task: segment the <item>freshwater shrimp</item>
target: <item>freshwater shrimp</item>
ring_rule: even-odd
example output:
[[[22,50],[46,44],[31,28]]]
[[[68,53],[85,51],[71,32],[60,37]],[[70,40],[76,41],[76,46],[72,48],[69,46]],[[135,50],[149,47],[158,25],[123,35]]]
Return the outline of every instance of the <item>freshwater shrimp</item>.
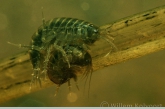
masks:
[[[28,49],[31,61],[33,68],[32,79],[30,85],[30,90],[32,86],[32,84],[37,82],[41,85],[41,74],[45,75],[45,78],[47,74],[51,81],[52,81],[59,86],[67,81],[70,88],[70,79],[73,78],[76,82],[78,72],[82,72],[83,75],[88,76],[88,74],[92,72],[92,59],[90,54],[88,52],[90,44],[91,45],[100,38],[102,38],[99,31],[99,27],[89,22],[82,20],[81,20],[74,18],[68,18],[64,17],[60,18],[56,18],[46,21],[45,20],[44,15],[43,18],[43,23],[38,29],[32,36],[31,40],[30,45],[15,44],[8,42],[10,44]],[[103,37],[107,42],[111,44],[111,46],[115,46],[114,45],[108,38]]]

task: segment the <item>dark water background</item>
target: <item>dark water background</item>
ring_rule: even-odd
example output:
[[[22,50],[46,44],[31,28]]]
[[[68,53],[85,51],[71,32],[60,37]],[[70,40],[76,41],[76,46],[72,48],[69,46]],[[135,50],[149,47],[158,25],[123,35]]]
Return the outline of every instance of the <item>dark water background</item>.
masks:
[[[104,101],[109,102],[109,106],[114,105],[119,106],[130,105],[134,106],[143,105],[150,105],[165,106],[165,57],[165,50],[135,59],[100,70],[93,73],[89,98],[87,93],[88,87],[83,94],[84,85],[84,81],[79,83],[80,91],[75,88],[74,82],[72,82],[72,92],[74,93],[70,101],[67,97],[68,95],[68,89],[67,84],[62,85],[57,96],[55,97],[53,96],[56,88],[53,86],[48,88],[10,101],[2,104],[0,106],[99,106]],[[10,56],[25,50],[9,45],[5,42],[9,41],[14,43],[29,44],[31,36],[42,23],[41,7],[44,7],[44,14],[46,21],[55,17],[70,17],[82,19],[89,21],[99,26],[107,24],[128,16],[154,8],[165,4],[165,0],[5,0],[0,0],[0,59],[6,57]]]

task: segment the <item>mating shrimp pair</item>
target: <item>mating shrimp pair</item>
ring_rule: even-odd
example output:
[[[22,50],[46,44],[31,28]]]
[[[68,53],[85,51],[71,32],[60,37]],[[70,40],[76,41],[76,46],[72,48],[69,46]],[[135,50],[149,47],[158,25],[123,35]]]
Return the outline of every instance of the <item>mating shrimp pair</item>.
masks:
[[[32,38],[30,45],[12,44],[21,47],[28,48],[30,57],[33,67],[33,72],[30,87],[31,88],[33,83],[39,83],[41,86],[41,75],[48,75],[49,79],[56,84],[57,84],[57,92],[59,87],[59,86],[66,82],[68,82],[69,89],[70,91],[70,79],[73,78],[76,83],[77,83],[77,76],[80,74],[85,76],[83,77],[88,77],[89,73],[91,79],[92,69],[92,60],[91,56],[88,51],[89,51],[89,46],[99,39],[100,38],[107,40],[107,42],[111,44],[111,46],[115,47],[113,43],[108,39],[104,37],[101,37],[100,33],[99,32],[99,27],[96,26],[86,21],[72,18],[55,18],[51,20],[45,22],[44,16],[43,19],[43,23],[33,35]],[[76,85],[78,89],[79,89],[77,84]],[[13,43],[8,42],[11,44]]]

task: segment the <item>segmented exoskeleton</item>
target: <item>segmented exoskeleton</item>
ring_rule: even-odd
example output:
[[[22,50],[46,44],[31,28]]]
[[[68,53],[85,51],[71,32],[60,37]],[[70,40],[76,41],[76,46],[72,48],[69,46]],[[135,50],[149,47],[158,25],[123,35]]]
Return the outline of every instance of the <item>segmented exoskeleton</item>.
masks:
[[[86,21],[73,18],[55,18],[51,20],[45,22],[44,16],[43,19],[43,23],[33,35],[32,38],[30,45],[12,44],[20,47],[24,47],[29,49],[29,53],[30,57],[33,67],[33,71],[31,83],[30,87],[31,89],[32,84],[38,82],[41,86],[41,80],[40,78],[41,74],[45,75],[45,78],[47,73],[51,81],[52,81],[59,86],[64,83],[68,82],[70,88],[70,79],[73,78],[76,82],[77,80],[77,76],[79,71],[82,74],[88,76],[88,74],[92,72],[92,59],[89,53],[88,52],[89,48],[88,46],[92,44],[100,38],[99,27],[96,26]],[[113,43],[106,38],[105,37],[102,39],[106,39],[111,45],[111,46],[115,47]]]
[[[54,50],[61,52],[64,61],[67,62],[68,66],[69,69],[70,67],[70,62],[67,56],[66,51],[65,49],[64,51],[64,45],[65,47],[74,46],[80,46],[84,52],[88,52],[88,45],[92,44],[99,38],[99,34],[98,27],[90,23],[83,20],[81,20],[70,18],[57,18],[53,19],[43,23],[43,24],[38,30],[32,37],[32,40],[29,52],[32,62],[34,70],[34,73],[33,80],[38,80],[40,83],[40,77],[39,79],[40,73],[39,73],[41,61],[43,58],[43,68],[42,73],[46,74],[46,73],[48,69],[48,63],[51,55],[51,51]]]

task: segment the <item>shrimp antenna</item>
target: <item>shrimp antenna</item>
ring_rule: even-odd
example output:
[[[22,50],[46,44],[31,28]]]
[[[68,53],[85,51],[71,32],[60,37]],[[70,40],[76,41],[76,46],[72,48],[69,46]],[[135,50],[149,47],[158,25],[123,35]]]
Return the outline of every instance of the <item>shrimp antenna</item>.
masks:
[[[108,39],[102,36],[100,37],[105,40],[117,51],[118,49],[114,43]]]
[[[7,42],[8,44],[16,46],[20,48],[30,48],[32,47],[28,45],[16,44],[9,42]]]
[[[45,19],[43,11],[43,6],[42,8],[42,20],[44,28],[45,26],[46,22],[45,24]]]
[[[100,36],[101,38],[109,43],[111,47],[115,49],[115,51],[118,51],[118,49],[115,44],[111,41],[112,39],[111,37],[106,38],[102,36]],[[108,56],[111,52],[113,50],[110,50],[104,57]],[[111,40],[109,40],[110,38]],[[108,38],[109,38],[109,39],[108,40]]]

